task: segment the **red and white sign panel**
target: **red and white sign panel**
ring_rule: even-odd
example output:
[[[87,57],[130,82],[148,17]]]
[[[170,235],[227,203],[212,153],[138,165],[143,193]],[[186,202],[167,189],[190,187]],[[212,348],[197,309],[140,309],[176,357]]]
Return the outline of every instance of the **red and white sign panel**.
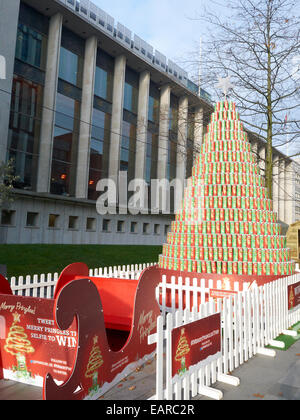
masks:
[[[216,289],[211,289],[209,290],[210,298],[217,299],[222,299],[227,298],[231,296],[234,296],[238,294],[239,293],[235,291]]]
[[[4,295],[0,295],[0,336],[1,362],[2,374],[4,378],[29,384],[42,387],[45,376],[49,371],[58,382],[65,382],[69,377],[76,359],[77,343],[78,338],[76,322],[75,321],[67,331],[60,331],[55,325],[53,318],[53,309],[54,301],[50,300]]]
[[[300,282],[297,283],[289,286],[288,287],[288,310],[292,310],[299,306],[300,304]]]
[[[218,313],[208,317],[177,328],[172,331],[172,376],[174,379],[183,375],[192,367],[200,363],[204,366],[221,357],[221,314]]]

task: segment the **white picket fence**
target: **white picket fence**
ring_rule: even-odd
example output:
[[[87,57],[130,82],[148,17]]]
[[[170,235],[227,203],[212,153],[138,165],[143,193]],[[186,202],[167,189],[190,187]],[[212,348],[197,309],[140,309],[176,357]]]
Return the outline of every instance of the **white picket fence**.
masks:
[[[191,279],[187,277],[185,278],[172,276],[170,282],[168,282],[167,278],[164,274],[160,283],[156,290],[156,297],[160,305],[161,311],[163,316],[170,312],[174,314],[178,310],[188,309],[190,312],[196,304],[197,308],[202,303],[206,301],[206,297],[208,296],[211,289],[222,289],[222,280],[216,281],[216,287],[214,287],[214,281],[211,279],[199,279],[195,278]],[[234,282],[234,291],[240,291],[241,287],[245,291],[249,289],[251,283],[246,282],[241,284],[240,282]]]
[[[47,273],[49,274],[18,276],[20,277],[11,277],[9,280],[12,290],[15,295],[36,297],[43,298],[52,298],[59,277],[59,273]],[[119,278],[137,280],[144,269],[157,264],[158,263],[143,263],[145,264],[140,264],[117,266],[100,268],[90,269],[88,274],[92,277]],[[184,279],[186,286],[190,280],[188,279]],[[208,289],[212,286],[209,281],[207,287]],[[172,279],[174,282],[173,290],[176,286],[176,281]],[[244,287],[248,288],[248,282]],[[179,277],[178,282],[182,281]],[[297,269],[299,269],[298,265]]]
[[[250,290],[239,292],[234,296],[223,299],[204,301],[197,307],[175,310],[171,307],[171,312],[166,311],[157,319],[157,333],[149,337],[149,344],[157,344],[156,374],[156,395],[150,399],[161,400],[183,399],[187,400],[200,394],[215,399],[222,399],[222,392],[211,386],[219,382],[225,382],[235,386],[239,385],[239,379],[228,374],[254,356],[258,354],[268,355],[273,357],[277,354],[272,350],[264,348],[269,345],[273,347],[283,348],[285,343],[275,340],[281,333],[294,336],[298,333],[288,329],[300,320],[300,307],[288,312],[288,286],[300,282],[300,273]],[[205,368],[197,366],[190,370],[182,377],[175,380],[171,377],[172,367],[172,341],[171,337],[172,329],[176,328],[196,320],[204,318],[217,312],[221,312],[222,326],[222,356],[215,362],[208,364]],[[197,287],[196,294],[203,298],[205,292]],[[159,287],[162,291],[166,286],[162,283]],[[164,362],[164,351],[166,356]]]
[[[30,276],[31,275],[16,277],[11,277],[9,281],[10,281],[11,288],[14,294],[20,296],[44,298],[50,299],[53,298],[55,287],[59,277],[58,273],[36,275]],[[89,270],[89,276],[92,277],[119,278],[131,280],[131,279],[135,280],[139,278],[143,270],[148,267],[156,265],[156,263],[145,263],[143,264],[138,264],[99,268]]]
[[[156,386],[156,394],[152,399],[189,399],[200,394],[216,399],[222,398],[222,392],[211,386],[219,382],[225,382],[235,386],[239,385],[239,379],[229,374],[252,357],[258,354],[266,354],[275,357],[275,351],[264,348],[269,345],[276,347],[282,347],[281,343],[274,339],[282,333],[292,335],[297,333],[288,329],[300,320],[300,307],[288,311],[288,286],[300,282],[300,272],[292,276],[278,280],[260,287],[249,288],[249,284],[245,283],[243,291],[238,291],[241,284],[235,283],[236,295],[215,301],[209,298],[209,292],[213,287],[212,281],[172,277],[169,284],[164,275],[156,291],[156,295],[161,307],[161,315],[157,321],[157,333],[149,337],[149,344],[157,343],[156,371],[157,375]],[[171,337],[172,329],[196,320],[204,318],[217,312],[221,312],[222,324],[222,357],[203,368],[199,366],[188,372],[181,378],[173,381],[171,376],[172,368],[172,346]],[[59,275],[55,273],[21,277],[10,279],[11,287],[15,295],[45,298],[52,298]],[[90,269],[89,273],[90,277],[112,277],[129,279],[138,279],[142,271],[156,263]],[[216,287],[221,288],[221,281]],[[164,361],[164,351],[166,356]]]

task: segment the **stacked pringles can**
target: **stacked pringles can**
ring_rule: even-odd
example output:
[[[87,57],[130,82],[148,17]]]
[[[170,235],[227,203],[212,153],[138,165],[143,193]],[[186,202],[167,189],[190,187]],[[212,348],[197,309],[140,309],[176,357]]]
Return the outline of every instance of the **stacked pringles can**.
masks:
[[[286,246],[286,238],[281,235],[281,228],[277,221],[277,215],[272,209],[272,201],[268,199],[264,181],[245,132],[233,102],[224,101],[217,103],[205,136],[201,151],[197,158],[185,192],[182,207],[177,213],[159,261],[160,267],[164,269],[191,272],[226,275],[275,276],[286,276],[294,273],[294,263],[290,261],[290,253]]]

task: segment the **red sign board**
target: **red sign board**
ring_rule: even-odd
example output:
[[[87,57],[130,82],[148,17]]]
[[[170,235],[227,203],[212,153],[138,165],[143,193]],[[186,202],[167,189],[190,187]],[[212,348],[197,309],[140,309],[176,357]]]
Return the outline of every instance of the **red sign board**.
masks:
[[[49,371],[58,382],[65,382],[70,376],[76,356],[78,336],[76,322],[73,322],[71,326],[65,331],[60,331],[55,325],[53,318],[53,309],[54,301],[41,299],[4,295],[0,295],[0,337],[1,359],[2,374],[4,378],[42,387],[44,378]]]
[[[210,297],[214,299],[221,299],[236,295],[239,293],[237,292],[228,290],[216,289],[210,289],[209,294],[210,292]]]
[[[300,305],[300,282],[297,283],[289,286],[288,287],[288,310],[292,310],[298,306]]]
[[[172,331],[172,377],[181,376],[185,374],[191,367],[202,363],[203,366],[217,359],[221,356],[221,313],[216,314],[208,317],[177,328]]]

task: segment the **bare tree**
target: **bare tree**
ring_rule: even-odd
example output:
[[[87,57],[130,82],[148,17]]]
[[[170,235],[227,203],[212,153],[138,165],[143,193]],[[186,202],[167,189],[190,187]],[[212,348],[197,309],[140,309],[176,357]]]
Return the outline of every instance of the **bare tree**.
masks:
[[[296,142],[300,137],[300,85],[299,81],[300,45],[300,21],[299,16],[295,16],[298,1],[292,0],[227,0],[226,5],[226,13],[221,13],[221,8],[225,8],[224,4],[220,5],[215,1],[210,1],[210,9],[206,9],[197,19],[203,21],[209,29],[209,35],[203,45],[203,79],[207,88],[215,88],[219,77],[230,76],[234,87],[230,95],[241,111],[242,118],[249,130],[255,132],[266,141],[266,185],[269,197],[272,198],[273,175],[273,148],[289,144],[289,153],[293,156],[300,154],[300,149]]]

